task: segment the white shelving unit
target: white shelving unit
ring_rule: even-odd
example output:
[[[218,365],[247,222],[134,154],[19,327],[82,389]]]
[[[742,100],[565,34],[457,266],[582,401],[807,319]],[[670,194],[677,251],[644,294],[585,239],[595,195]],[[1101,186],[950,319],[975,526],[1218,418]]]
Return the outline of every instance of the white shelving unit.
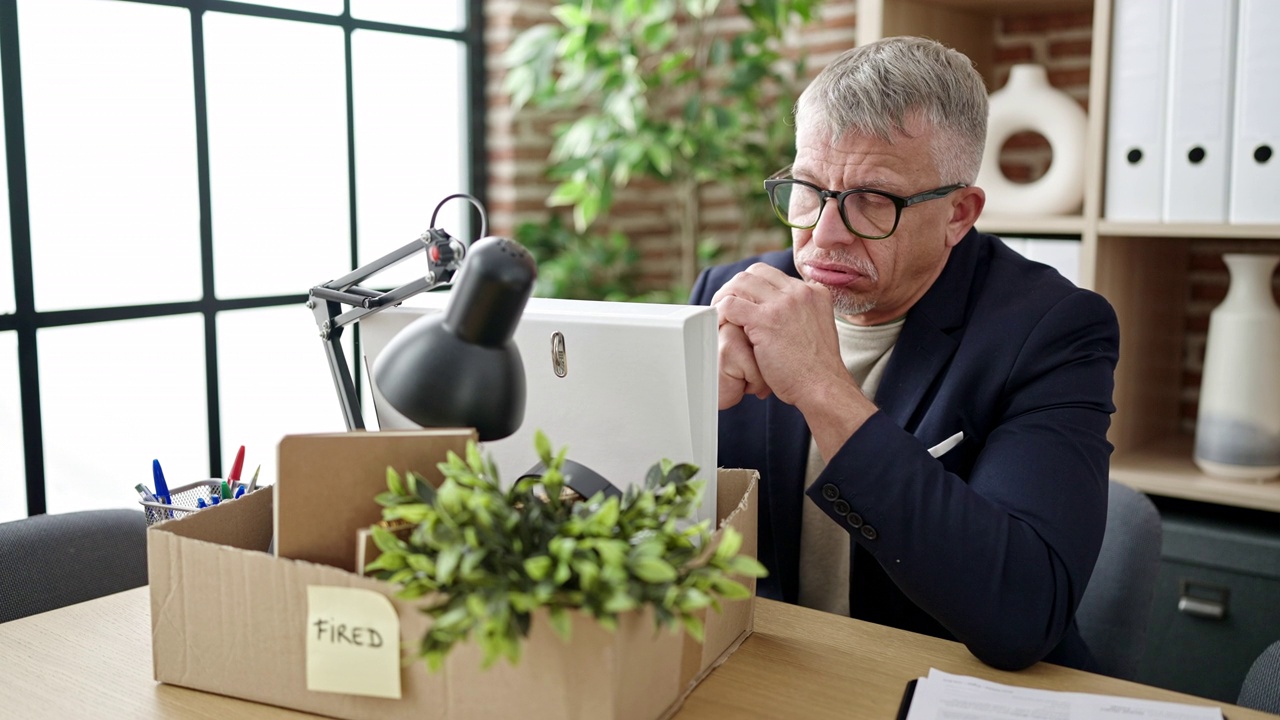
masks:
[[[980,218],[979,229],[997,234],[1078,236],[1081,241],[1080,283],[1105,295],[1116,309],[1121,327],[1121,357],[1116,376],[1115,412],[1110,438],[1116,448],[1112,461],[1112,477],[1150,494],[1280,512],[1280,482],[1257,484],[1215,480],[1200,473],[1191,460],[1190,440],[1179,428],[1189,246],[1196,239],[1280,240],[1280,225],[1123,223],[1106,220],[1102,208],[1112,6],[1109,0],[858,0],[858,44],[893,35],[922,35],[936,39],[969,55],[990,83],[994,75],[995,36],[999,16],[1086,10],[1093,12],[1085,195],[1081,214],[1072,216]]]

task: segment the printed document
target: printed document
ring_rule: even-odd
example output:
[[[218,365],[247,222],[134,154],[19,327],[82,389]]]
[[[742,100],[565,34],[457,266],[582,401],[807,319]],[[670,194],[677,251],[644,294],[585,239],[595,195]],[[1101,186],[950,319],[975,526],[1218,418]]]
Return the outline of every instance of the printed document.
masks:
[[[955,675],[931,669],[928,677],[917,680],[906,720],[1074,720],[1120,718],[1127,720],[1224,720],[1220,708],[1084,693],[1041,690],[1004,685],[968,676]]]

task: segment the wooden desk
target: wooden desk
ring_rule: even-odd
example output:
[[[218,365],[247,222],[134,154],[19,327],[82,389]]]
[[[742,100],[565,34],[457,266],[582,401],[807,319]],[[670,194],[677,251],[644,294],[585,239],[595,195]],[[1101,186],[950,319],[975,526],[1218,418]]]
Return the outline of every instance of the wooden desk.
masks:
[[[757,607],[755,633],[690,695],[676,720],[708,718],[863,718],[883,720],[894,718],[905,682],[934,668],[1010,684],[1059,690],[1073,690],[1217,706],[1208,700],[1045,664],[1015,673],[997,671],[981,664],[959,644],[761,599]],[[174,686],[157,684],[152,678],[148,591],[146,587],[0,625],[0,708],[5,717],[24,718],[188,719],[239,720],[301,718],[314,716]],[[1230,720],[1245,720],[1276,717],[1264,713],[1224,706]]]

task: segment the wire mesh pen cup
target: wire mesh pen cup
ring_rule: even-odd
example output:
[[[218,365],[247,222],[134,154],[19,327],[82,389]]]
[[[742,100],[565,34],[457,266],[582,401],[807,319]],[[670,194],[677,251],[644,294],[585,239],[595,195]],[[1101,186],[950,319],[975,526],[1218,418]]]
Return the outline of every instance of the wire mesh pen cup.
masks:
[[[139,501],[145,512],[148,526],[170,519],[177,519],[206,508],[199,507],[199,500],[204,500],[206,507],[212,507],[212,498],[219,495],[222,480],[215,478],[195,482],[170,489],[171,504],[155,501]]]

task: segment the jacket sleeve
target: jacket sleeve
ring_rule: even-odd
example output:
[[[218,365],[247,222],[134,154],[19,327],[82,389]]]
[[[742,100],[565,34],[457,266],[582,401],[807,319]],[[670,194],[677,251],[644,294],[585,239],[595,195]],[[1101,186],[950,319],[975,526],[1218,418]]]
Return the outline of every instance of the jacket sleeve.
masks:
[[[714,266],[705,269],[699,274],[691,291],[688,305],[709,305],[716,291],[726,280],[716,276],[722,276],[726,273],[719,267]]]
[[[1111,415],[1114,369],[1118,354],[1118,329],[1112,308],[1100,296],[1082,291],[1069,294],[1050,309],[1024,339],[998,397],[990,399],[1001,407],[986,437],[965,439],[982,445],[967,478],[950,472],[919,441],[879,411],[845,443],[807,493],[832,518],[844,521],[833,501],[842,498],[864,523],[856,530],[841,522],[911,600],[935,618],[983,662],[1002,669],[1024,668],[1044,658],[1059,643],[1070,624],[1097,557],[1105,524],[1110,445],[1106,437]]]

